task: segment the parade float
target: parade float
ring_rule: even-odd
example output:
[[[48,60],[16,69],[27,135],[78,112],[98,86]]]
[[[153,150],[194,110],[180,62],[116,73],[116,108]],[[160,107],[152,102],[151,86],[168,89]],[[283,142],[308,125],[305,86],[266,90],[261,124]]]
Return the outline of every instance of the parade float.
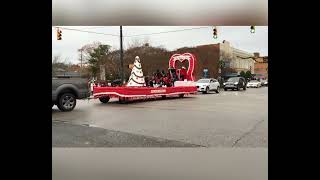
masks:
[[[194,55],[190,53],[186,53],[182,54],[176,54],[172,55],[169,61],[169,65],[168,72],[176,74],[169,76],[168,77],[171,83],[171,85],[164,84],[159,86],[159,84],[155,84],[151,86],[145,81],[145,77],[143,74],[140,58],[136,55],[131,74],[128,81],[124,86],[116,87],[94,87],[93,92],[94,99],[99,99],[102,103],[106,103],[112,98],[119,98],[120,103],[125,103],[131,100],[139,99],[160,98],[164,98],[172,96],[184,97],[185,95],[194,94],[198,91],[197,90],[194,74],[196,59]],[[180,73],[181,69],[176,70],[177,62],[184,63],[186,60],[188,64],[188,67],[185,71],[182,81],[180,77]]]

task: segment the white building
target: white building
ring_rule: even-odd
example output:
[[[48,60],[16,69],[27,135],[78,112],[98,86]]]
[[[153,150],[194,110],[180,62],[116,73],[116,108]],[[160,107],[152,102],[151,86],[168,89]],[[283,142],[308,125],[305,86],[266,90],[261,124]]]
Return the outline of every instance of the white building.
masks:
[[[249,53],[235,48],[231,46],[229,42],[225,41],[222,42],[224,43],[220,43],[220,60],[223,60],[225,63],[225,67],[234,69],[238,74],[242,71],[251,71],[252,74],[254,74],[254,55],[253,53]]]

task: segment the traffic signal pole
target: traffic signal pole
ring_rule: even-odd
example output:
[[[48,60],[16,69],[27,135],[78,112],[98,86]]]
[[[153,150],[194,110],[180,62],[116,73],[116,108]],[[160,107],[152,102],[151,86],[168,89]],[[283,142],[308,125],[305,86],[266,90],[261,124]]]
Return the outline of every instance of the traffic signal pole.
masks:
[[[124,74],[123,70],[124,72],[123,61],[123,39],[122,30],[122,26],[120,26],[120,71],[121,83],[125,82],[124,81]]]

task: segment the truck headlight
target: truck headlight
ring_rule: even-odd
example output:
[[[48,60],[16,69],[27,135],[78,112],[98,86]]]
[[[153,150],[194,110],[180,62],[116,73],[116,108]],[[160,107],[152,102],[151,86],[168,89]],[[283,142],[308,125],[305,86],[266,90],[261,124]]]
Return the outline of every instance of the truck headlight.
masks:
[[[233,83],[236,85],[239,83],[237,82]]]

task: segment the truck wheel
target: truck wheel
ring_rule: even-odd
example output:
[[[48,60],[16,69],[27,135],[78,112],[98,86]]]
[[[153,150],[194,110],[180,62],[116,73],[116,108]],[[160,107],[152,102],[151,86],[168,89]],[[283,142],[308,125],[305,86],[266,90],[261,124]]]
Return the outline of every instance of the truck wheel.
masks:
[[[179,94],[179,98],[183,98],[184,96],[184,94]]]
[[[99,98],[100,102],[105,103],[109,103],[107,102],[111,99],[110,98],[109,96],[104,96],[106,97],[101,97]]]
[[[162,95],[162,97],[161,95],[162,99],[166,99],[166,95]]]
[[[75,108],[76,104],[76,99],[75,95],[74,95],[70,93],[65,93],[61,95],[60,95],[58,100],[57,107],[62,111],[71,111]]]

